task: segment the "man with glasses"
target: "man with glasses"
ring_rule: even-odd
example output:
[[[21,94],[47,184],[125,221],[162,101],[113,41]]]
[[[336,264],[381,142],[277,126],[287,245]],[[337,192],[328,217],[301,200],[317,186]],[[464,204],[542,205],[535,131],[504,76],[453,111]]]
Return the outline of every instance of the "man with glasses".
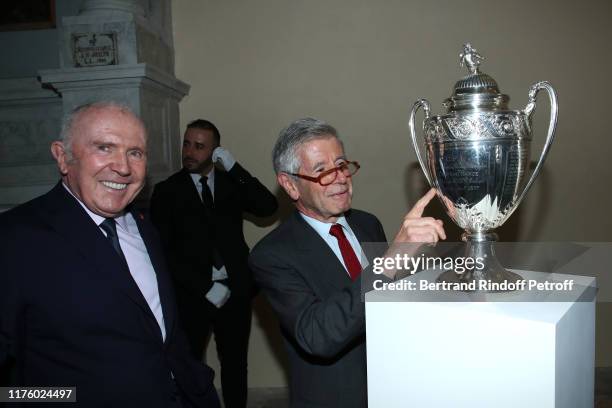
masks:
[[[361,284],[359,275],[368,262],[363,253],[360,242],[387,242],[382,226],[374,215],[351,208],[352,190],[352,178],[359,169],[359,164],[346,158],[342,143],[333,127],[317,119],[305,118],[294,122],[281,132],[273,150],[273,163],[279,184],[293,201],[297,211],[267,236],[253,249],[249,261],[256,279],[278,316],[290,361],[290,391],[291,407],[367,407],[367,397],[364,305],[361,300]],[[440,220],[422,217],[423,210],[436,193],[431,189],[407,214],[394,242],[435,242],[446,237]]]

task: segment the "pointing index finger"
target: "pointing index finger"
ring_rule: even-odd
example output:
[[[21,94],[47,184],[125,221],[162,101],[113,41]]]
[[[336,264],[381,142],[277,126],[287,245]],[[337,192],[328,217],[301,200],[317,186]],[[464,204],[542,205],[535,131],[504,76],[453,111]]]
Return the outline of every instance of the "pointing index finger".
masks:
[[[423,213],[425,208],[428,204],[433,198],[436,194],[436,190],[432,187],[423,197],[419,199],[408,213],[406,218],[417,218],[421,217]]]

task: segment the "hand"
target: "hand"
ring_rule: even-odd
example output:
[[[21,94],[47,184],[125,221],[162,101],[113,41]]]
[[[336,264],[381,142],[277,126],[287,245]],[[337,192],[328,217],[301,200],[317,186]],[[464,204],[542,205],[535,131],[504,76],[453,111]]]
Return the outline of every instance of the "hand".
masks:
[[[436,243],[441,239],[446,239],[442,221],[431,217],[422,217],[425,208],[435,195],[436,191],[432,188],[420,199],[416,203],[404,218],[402,225],[393,242],[432,243]]]
[[[212,162],[218,162],[222,166],[225,171],[229,171],[235,165],[236,161],[232,155],[228,150],[224,148],[219,146],[213,151],[212,158]]]
[[[215,307],[220,308],[226,303],[229,298],[231,293],[230,289],[226,286],[218,282],[214,282],[210,290],[206,294],[205,296],[208,301],[212,303]]]

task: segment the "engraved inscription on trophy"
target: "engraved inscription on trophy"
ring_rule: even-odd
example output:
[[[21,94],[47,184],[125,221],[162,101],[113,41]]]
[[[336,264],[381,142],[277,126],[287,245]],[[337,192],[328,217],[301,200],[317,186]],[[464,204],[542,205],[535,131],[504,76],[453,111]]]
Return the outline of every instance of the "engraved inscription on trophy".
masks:
[[[118,65],[117,40],[117,35],[113,32],[107,33],[78,33],[72,34],[73,59],[75,67],[85,67],[111,65]]]
[[[520,193],[519,185],[524,176],[525,166],[528,162],[527,149],[522,149],[513,144],[509,149],[503,159],[505,162],[505,176],[503,182],[503,190],[501,196],[511,198],[511,201],[507,204],[513,204]]]
[[[482,175],[482,171],[486,164],[483,160],[466,155],[462,150],[450,148],[443,153],[439,152],[441,160],[436,162],[435,173],[439,174],[440,182],[448,187],[448,194],[453,197],[458,198],[466,194],[477,192],[482,189],[485,182],[486,181]]]

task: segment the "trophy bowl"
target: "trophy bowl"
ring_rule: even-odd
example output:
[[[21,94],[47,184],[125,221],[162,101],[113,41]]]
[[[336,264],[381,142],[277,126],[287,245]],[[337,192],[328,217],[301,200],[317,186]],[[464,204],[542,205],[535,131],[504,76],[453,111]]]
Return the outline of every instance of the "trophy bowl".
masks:
[[[521,280],[520,276],[503,268],[496,259],[492,243],[498,239],[493,230],[504,223],[516,209],[540,172],[554,138],[558,110],[556,93],[550,84],[545,81],[535,83],[530,87],[528,104],[524,110],[512,110],[508,108],[509,96],[500,93],[497,83],[491,76],[480,72],[479,65],[484,58],[469,44],[465,44],[459,62],[467,67],[469,74],[455,83],[452,96],[442,103],[448,111],[442,115],[430,115],[430,103],[422,98],[415,103],[410,114],[409,125],[413,145],[420,165],[430,185],[434,187],[450,218],[463,229],[462,240],[467,242],[466,256],[485,258],[485,267],[479,270],[474,269],[461,274],[450,271],[444,272],[437,280],[448,282],[464,282],[483,279],[497,282]],[[545,90],[549,97],[551,108],[549,125],[546,140],[537,164],[531,176],[527,179],[530,156],[532,117],[536,107],[536,98],[539,90]],[[425,115],[422,127],[424,135],[425,159],[420,151],[415,130],[415,114],[422,108]]]

